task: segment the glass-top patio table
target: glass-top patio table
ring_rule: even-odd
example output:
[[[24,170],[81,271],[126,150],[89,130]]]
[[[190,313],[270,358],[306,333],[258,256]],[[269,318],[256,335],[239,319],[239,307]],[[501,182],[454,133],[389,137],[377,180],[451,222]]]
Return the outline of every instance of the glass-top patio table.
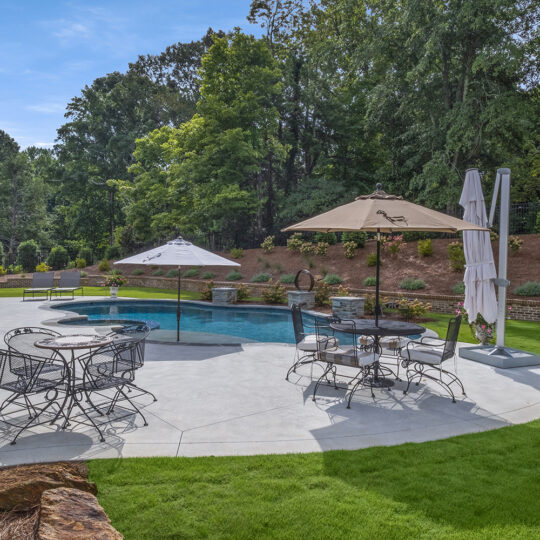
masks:
[[[112,343],[113,338],[109,336],[103,336],[91,334],[75,334],[77,335],[57,336],[44,339],[35,342],[35,346],[39,348],[53,350],[63,358],[69,366],[69,375],[68,384],[66,390],[66,397],[57,415],[51,424],[56,421],[62,413],[65,419],[61,429],[65,429],[68,425],[74,408],[78,408],[91,424],[99,433],[101,442],[105,442],[102,432],[87,411],[82,403],[83,397],[80,390],[77,386],[78,379],[76,373],[76,358],[75,351],[80,350],[99,348]],[[64,357],[60,351],[71,351],[71,358],[69,361]],[[86,422],[78,420],[79,424]]]
[[[426,330],[426,328],[417,324],[407,322],[388,319],[379,319],[377,325],[375,319],[349,319],[338,322],[331,323],[330,326],[334,331],[360,335],[365,335],[372,336],[374,340],[373,346],[376,353],[380,356],[381,352],[380,341],[380,337],[393,336],[417,336],[423,334]],[[388,388],[394,385],[394,380],[384,376],[384,370],[396,377],[391,369],[381,365],[378,359],[374,364],[374,375],[368,379],[371,386]]]

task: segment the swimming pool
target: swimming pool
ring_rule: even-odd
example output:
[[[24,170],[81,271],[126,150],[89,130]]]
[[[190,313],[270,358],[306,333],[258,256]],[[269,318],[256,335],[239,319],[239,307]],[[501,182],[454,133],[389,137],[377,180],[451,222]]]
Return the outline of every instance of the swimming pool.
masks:
[[[289,309],[267,307],[243,306],[222,307],[209,304],[190,301],[183,301],[180,326],[182,342],[203,343],[229,343],[268,342],[294,343],[294,336]],[[150,301],[130,300],[111,301],[70,302],[51,306],[52,309],[74,312],[84,319],[69,317],[59,323],[71,325],[118,325],[123,320],[148,322],[152,330],[150,339],[161,341],[176,341],[176,302],[155,300]],[[306,313],[304,321],[308,324],[314,324],[314,318]]]

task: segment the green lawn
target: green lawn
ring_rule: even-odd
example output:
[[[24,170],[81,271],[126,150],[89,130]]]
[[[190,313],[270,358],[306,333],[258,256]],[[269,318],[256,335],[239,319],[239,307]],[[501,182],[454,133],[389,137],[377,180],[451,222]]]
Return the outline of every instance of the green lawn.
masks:
[[[128,539],[178,539],[182,538],[243,539],[263,538],[292,539],[321,539],[484,538],[540,538],[540,420],[527,424],[432,442],[350,451],[333,451],[323,453],[214,458],[141,458],[90,461],[90,478],[98,484],[98,497],[116,527]]]

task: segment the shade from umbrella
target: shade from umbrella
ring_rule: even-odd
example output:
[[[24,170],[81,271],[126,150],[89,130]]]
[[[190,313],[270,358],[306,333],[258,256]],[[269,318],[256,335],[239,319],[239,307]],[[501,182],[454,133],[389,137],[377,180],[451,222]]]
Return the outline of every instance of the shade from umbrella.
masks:
[[[489,232],[473,230],[463,231],[463,239],[466,267],[464,278],[465,288],[465,298],[464,307],[467,312],[470,321],[474,321],[479,313],[488,323],[495,323],[497,316],[497,300],[493,281],[497,276],[493,255]],[[487,217],[480,176],[478,169],[469,169],[466,174],[463,189],[459,203],[464,209],[464,219],[480,226],[487,226]]]
[[[465,230],[487,231],[486,228],[407,201],[400,196],[388,194],[382,190],[381,184],[377,184],[377,190],[369,195],[360,196],[354,201],[284,229],[284,231],[311,231],[326,232],[365,231],[377,233],[376,293],[375,304],[375,319],[377,324],[379,315],[380,233],[390,233],[400,231],[428,231],[453,233]]]
[[[181,279],[181,266],[240,266],[240,264],[232,261],[196,246],[180,237],[168,242],[164,245],[124,259],[115,262],[115,264],[134,264],[167,266],[169,265],[178,267],[178,286],[177,309],[177,341],[179,341],[180,333],[180,316],[181,312],[180,301]]]

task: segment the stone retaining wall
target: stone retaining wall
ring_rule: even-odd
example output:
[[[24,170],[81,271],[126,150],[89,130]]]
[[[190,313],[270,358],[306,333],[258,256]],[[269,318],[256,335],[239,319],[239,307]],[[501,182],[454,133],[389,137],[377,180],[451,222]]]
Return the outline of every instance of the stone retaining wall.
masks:
[[[463,301],[463,296],[455,295],[437,295],[404,291],[399,294],[409,299],[416,299],[432,304],[432,312],[454,314],[458,301]],[[508,305],[512,306],[512,318],[517,320],[540,321],[540,300],[511,298],[506,301]],[[129,276],[129,284],[133,286],[150,287],[164,289],[175,289],[177,285],[177,278],[151,277],[141,277]],[[24,278],[5,276],[5,280],[0,282],[0,288],[25,287],[31,287],[32,276]],[[182,288],[189,291],[200,292],[206,285],[205,281],[182,278]],[[81,279],[81,286],[98,286],[105,280],[103,275],[92,275]],[[246,283],[253,296],[261,296],[263,291],[269,285],[260,283]],[[350,295],[374,295],[374,289],[350,289]],[[380,295],[389,301],[394,301],[398,298],[398,293],[394,291],[381,291]],[[241,284],[239,283],[213,281],[215,287],[229,287]],[[284,286],[292,291],[293,286]],[[58,284],[57,278],[54,284]]]

